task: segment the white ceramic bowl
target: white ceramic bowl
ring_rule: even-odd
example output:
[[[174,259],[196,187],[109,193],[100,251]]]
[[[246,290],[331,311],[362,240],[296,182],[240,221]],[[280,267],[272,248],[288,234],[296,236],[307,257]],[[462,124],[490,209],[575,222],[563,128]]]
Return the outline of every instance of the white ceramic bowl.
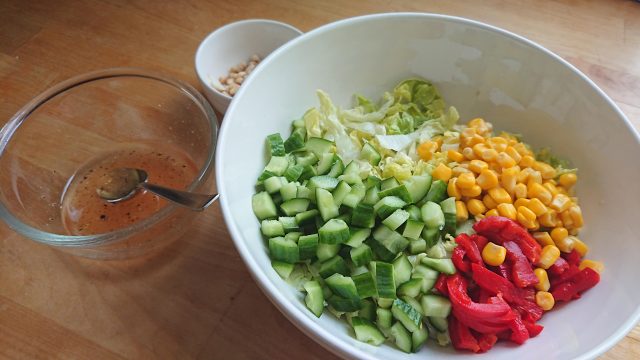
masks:
[[[640,222],[637,215],[640,187],[631,184],[640,177],[640,163],[628,160],[640,152],[640,139],[620,110],[594,83],[568,63],[535,43],[503,30],[473,21],[441,15],[395,13],[375,15],[343,20],[311,31],[274,52],[238,93],[223,122],[216,160],[216,172],[224,217],[239,252],[259,285],[278,308],[305,333],[337,354],[353,358],[410,359],[442,355],[480,359],[591,359],[607,350],[630,331],[640,317],[640,287],[638,283],[640,244]],[[587,223],[580,236],[592,247],[588,257],[604,261],[606,267],[601,283],[578,300],[547,313],[541,323],[546,327],[542,333],[522,346],[501,342],[487,354],[476,355],[428,346],[418,355],[407,355],[389,346],[374,347],[357,341],[350,335],[346,325],[325,314],[318,320],[305,308],[301,294],[282,281],[272,269],[251,206],[255,181],[264,165],[264,137],[272,132],[289,133],[291,120],[300,117],[306,109],[317,105],[315,89],[325,89],[341,106],[349,105],[355,92],[375,98],[403,79],[415,76],[430,79],[438,86],[447,102],[456,106],[464,121],[479,116],[493,122],[496,128],[524,134],[526,140],[536,147],[550,146],[556,153],[572,160],[579,169],[578,193]]]
[[[195,57],[195,70],[204,90],[206,97],[219,112],[224,113],[233,98],[218,91],[213,84],[220,85],[219,77],[227,75],[230,68],[242,62],[247,62],[252,55],[257,54],[262,59],[279,47],[303,33],[301,31],[290,25],[278,21],[259,19],[250,19],[227,24],[210,33],[202,42],[197,50]]]

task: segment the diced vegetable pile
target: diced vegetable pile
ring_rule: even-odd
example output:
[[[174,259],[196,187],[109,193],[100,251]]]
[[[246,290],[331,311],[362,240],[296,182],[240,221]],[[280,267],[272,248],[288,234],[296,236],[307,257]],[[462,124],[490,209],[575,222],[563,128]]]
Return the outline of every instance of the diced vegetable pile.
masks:
[[[543,331],[537,321],[559,301],[571,301],[599,282],[602,263],[583,259],[589,247],[576,236],[583,223],[582,213],[572,189],[577,180],[576,171],[545,150],[536,155],[515,135],[504,133],[493,137],[491,123],[475,118],[466,125],[457,125],[458,114],[454,107],[447,108],[436,89],[426,81],[414,79],[403,81],[377,105],[358,95],[356,108],[339,110],[324,92],[319,91],[320,107],[308,110],[301,119],[293,121],[293,131],[285,141],[279,133],[266,136],[270,158],[257,183],[258,192],[252,198],[253,211],[259,219],[275,272],[305,294],[305,304],[317,318],[327,311],[349,323],[357,339],[376,346],[388,341],[404,352],[417,352],[430,337],[442,346],[452,343],[455,348],[478,352],[488,351],[500,338],[520,344]]]

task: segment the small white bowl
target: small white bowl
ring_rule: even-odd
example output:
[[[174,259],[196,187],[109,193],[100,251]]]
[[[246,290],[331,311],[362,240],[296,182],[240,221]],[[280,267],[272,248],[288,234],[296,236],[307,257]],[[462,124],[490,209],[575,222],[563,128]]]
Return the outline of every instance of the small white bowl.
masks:
[[[195,70],[204,90],[206,97],[218,112],[224,113],[233,98],[215,89],[214,85],[220,85],[219,77],[227,75],[230,68],[242,62],[247,62],[252,55],[257,54],[262,59],[284,44],[302,34],[300,30],[290,25],[277,21],[261,19],[250,19],[227,24],[217,29],[208,35],[202,42],[197,50],[195,57]]]

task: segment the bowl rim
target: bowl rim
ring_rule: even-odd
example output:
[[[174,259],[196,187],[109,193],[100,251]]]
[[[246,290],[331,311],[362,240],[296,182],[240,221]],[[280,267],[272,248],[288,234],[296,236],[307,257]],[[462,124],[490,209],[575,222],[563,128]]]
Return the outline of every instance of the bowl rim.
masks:
[[[198,107],[209,122],[212,133],[212,142],[207,152],[207,157],[205,163],[187,190],[192,190],[204,182],[213,169],[219,129],[216,115],[212,107],[196,89],[186,83],[149,70],[132,67],[116,67],[93,71],[74,76],[56,84],[39,94],[22,107],[0,130],[0,157],[2,156],[13,135],[23,122],[28,120],[28,116],[43,104],[68,90],[96,81],[114,78],[140,78],[162,83],[174,88],[193,101]],[[129,226],[107,233],[80,236],[56,234],[40,230],[24,223],[11,213],[0,199],[0,218],[13,230],[31,239],[48,245],[68,247],[78,247],[102,245],[117,241],[130,234],[142,231],[156,224],[180,207],[170,203],[159,211],[151,216]]]
[[[299,309],[289,305],[290,301],[272,284],[265,270],[259,266],[243,239],[242,233],[235,224],[231,215],[230,204],[224,196],[226,192],[224,178],[223,160],[226,156],[225,149],[227,129],[231,126],[231,120],[222,122],[219,140],[219,150],[216,156],[216,182],[222,195],[220,204],[225,222],[235,245],[251,275],[266,296],[294,325],[308,336],[330,351],[339,356],[351,358],[375,359],[375,357],[338,338],[327,329],[313,321],[310,317]],[[384,18],[417,18],[447,21],[497,33],[497,34],[533,48],[544,53],[552,59],[568,68],[601,96],[605,101],[623,121],[638,143],[640,143],[640,135],[626,116],[604,91],[597,86],[592,80],[570,63],[541,45],[520,35],[490,24],[466,18],[441,14],[413,12],[399,12],[397,13],[380,13],[349,18],[323,25],[296,38],[277,49],[263,60],[261,69],[257,69],[256,73],[262,71],[281,54],[300,43],[334,29],[349,26],[355,23],[366,22]],[[640,319],[640,303],[629,318],[613,333],[575,359],[592,359],[607,351],[633,329]],[[240,100],[253,81],[254,76],[241,87],[235,98]],[[233,101],[225,115],[225,119],[233,116],[240,102]]]
[[[200,60],[205,49],[215,36],[216,36],[225,31],[231,29],[249,24],[263,24],[274,25],[289,29],[298,34],[294,39],[303,34],[303,32],[295,27],[289,24],[275,20],[269,19],[255,18],[257,19],[245,19],[225,24],[210,32],[199,44],[194,57],[194,66],[196,74],[204,86],[218,95],[229,101],[230,101],[234,98],[222,93],[210,84],[210,81],[204,81],[208,79],[207,74],[203,74],[201,69]],[[292,40],[289,40],[290,41],[280,46],[282,47]]]

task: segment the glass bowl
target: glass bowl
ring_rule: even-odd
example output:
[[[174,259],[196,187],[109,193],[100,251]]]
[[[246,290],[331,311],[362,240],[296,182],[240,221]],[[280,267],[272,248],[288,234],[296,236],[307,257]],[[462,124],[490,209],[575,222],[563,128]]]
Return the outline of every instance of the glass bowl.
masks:
[[[15,231],[28,238],[80,256],[99,259],[121,259],[141,255],[160,248],[179,238],[198,213],[156,199],[154,211],[112,230],[83,234],[80,227],[69,226],[73,211],[62,212],[63,197],[70,186],[77,188],[79,171],[98,159],[139,149],[145,156],[178,154],[189,162],[189,168],[181,173],[183,188],[190,191],[205,193],[213,192],[213,164],[218,128],[217,118],[208,102],[190,85],[145,70],[126,68],[114,68],[84,74],[65,81],[39,95],[15,114],[0,131],[0,217]],[[73,208],[77,213],[85,210]]]

